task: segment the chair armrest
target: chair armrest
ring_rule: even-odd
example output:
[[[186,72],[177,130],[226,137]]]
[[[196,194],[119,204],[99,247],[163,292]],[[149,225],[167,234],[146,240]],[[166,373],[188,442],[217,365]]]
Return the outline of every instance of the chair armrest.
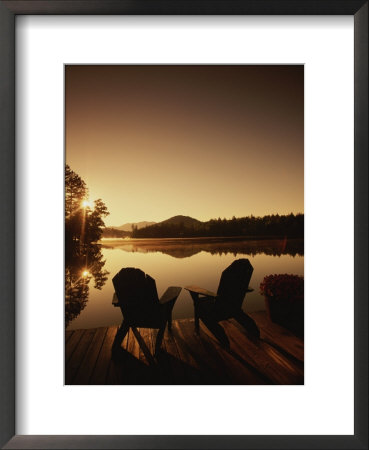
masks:
[[[195,286],[191,285],[189,286],[185,286],[185,289],[191,292],[209,297],[216,297],[217,295],[217,294],[202,288]]]
[[[119,306],[119,302],[116,294],[114,291],[112,302],[112,305],[116,307]]]
[[[177,300],[176,299],[179,295],[182,289],[183,288],[179,287],[171,286],[172,287],[168,287],[166,291],[164,293],[159,300],[159,301],[161,304],[166,303],[173,300]]]

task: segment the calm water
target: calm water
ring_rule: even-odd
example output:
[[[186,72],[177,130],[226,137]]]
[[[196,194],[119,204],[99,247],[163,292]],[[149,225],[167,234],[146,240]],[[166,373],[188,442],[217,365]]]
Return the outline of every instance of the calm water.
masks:
[[[264,299],[259,293],[259,286],[264,276],[277,273],[304,275],[303,240],[283,241],[279,240],[252,241],[208,238],[210,239],[187,240],[175,239],[122,241],[124,240],[102,241],[101,252],[106,265],[101,269],[108,271],[106,282],[100,282],[101,289],[94,288],[94,279],[89,280],[83,291],[85,298],[83,308],[74,310],[73,319],[69,321],[68,329],[91,328],[119,324],[123,321],[120,309],[112,306],[111,302],[113,295],[112,277],[123,267],[138,267],[155,279],[159,298],[169,285],[179,286],[196,285],[216,292],[222,271],[235,259],[248,258],[255,269],[249,286],[256,290],[247,295],[243,304],[243,309],[250,312],[264,309]],[[193,305],[189,293],[183,289],[173,310],[173,318],[184,318],[193,317]]]

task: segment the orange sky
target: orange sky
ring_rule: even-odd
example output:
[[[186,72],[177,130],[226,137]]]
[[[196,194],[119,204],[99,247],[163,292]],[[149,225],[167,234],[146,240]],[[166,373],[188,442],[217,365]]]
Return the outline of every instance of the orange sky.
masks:
[[[89,188],[91,200],[102,198],[111,213],[104,222],[109,226],[145,220],[160,221],[175,215],[188,215],[201,220],[236,216],[297,213],[304,211],[304,147],[303,138],[304,83],[303,66],[166,66],[79,66],[66,66],[66,163],[85,180]]]

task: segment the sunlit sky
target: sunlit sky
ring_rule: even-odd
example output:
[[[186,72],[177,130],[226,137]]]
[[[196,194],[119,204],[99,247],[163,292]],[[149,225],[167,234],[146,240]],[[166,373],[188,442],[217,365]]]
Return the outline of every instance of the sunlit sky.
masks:
[[[303,66],[249,66],[245,65],[175,66],[160,65],[152,66],[66,66],[65,82],[66,102],[66,163],[83,178],[89,189],[89,200],[102,198],[111,214],[105,220],[106,226],[118,226],[128,222],[149,221],[160,221],[176,215],[186,215],[202,220],[221,217],[295,213],[304,211],[304,75]]]

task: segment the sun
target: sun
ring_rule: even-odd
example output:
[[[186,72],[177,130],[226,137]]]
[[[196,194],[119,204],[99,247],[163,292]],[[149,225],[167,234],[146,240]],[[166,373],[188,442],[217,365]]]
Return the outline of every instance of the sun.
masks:
[[[92,203],[86,200],[83,200],[82,203],[82,207],[85,208],[89,208],[93,205],[90,204]]]
[[[86,278],[86,276],[87,278],[90,274],[88,270],[84,270],[82,273],[82,277]]]

